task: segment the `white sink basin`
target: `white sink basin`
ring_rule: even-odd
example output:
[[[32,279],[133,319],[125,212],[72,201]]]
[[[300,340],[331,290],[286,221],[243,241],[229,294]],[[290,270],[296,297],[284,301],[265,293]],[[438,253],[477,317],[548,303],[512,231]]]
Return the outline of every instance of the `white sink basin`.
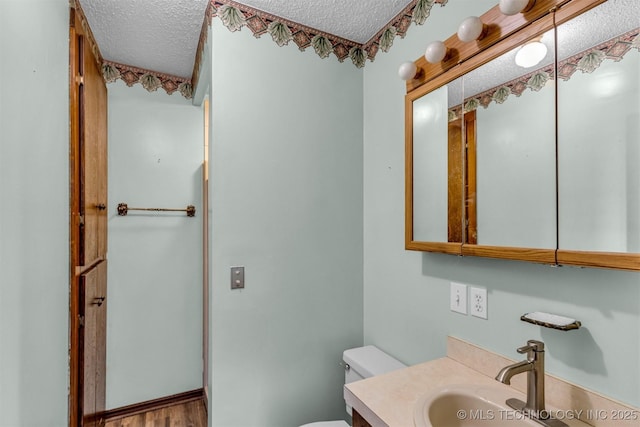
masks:
[[[454,385],[442,387],[426,395],[416,403],[414,414],[415,427],[541,427],[538,423],[525,417],[506,405],[506,399],[513,398],[524,399],[523,395],[505,386]]]

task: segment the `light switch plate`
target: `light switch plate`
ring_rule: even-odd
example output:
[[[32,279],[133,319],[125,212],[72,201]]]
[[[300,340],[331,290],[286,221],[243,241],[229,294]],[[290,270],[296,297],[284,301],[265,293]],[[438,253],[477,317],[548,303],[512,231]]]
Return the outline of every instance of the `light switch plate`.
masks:
[[[450,282],[450,309],[455,312],[462,314],[467,314],[467,285],[453,282]]]
[[[231,268],[231,289],[243,289],[245,286],[245,281],[244,266],[235,266]]]
[[[487,296],[487,290],[483,288],[470,287],[469,291],[470,305],[470,315],[481,318],[486,319],[488,318],[487,313],[487,305],[488,301]]]

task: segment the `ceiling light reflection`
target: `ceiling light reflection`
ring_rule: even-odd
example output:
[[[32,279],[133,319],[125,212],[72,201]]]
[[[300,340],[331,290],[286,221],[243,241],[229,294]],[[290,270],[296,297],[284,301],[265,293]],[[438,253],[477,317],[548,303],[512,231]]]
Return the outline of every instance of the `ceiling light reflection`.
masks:
[[[529,68],[534,66],[540,63],[545,57],[547,53],[547,47],[542,43],[538,41],[534,41],[536,42],[531,42],[524,45],[516,52],[515,63],[519,66],[525,68]]]

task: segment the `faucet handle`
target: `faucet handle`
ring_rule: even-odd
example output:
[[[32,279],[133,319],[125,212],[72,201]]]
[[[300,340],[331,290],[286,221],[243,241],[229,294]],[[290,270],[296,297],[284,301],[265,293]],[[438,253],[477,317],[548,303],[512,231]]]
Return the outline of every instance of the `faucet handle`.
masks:
[[[519,348],[517,350],[518,353],[523,354],[533,352],[543,352],[544,350],[544,343],[540,341],[534,340],[527,340],[527,345]]]

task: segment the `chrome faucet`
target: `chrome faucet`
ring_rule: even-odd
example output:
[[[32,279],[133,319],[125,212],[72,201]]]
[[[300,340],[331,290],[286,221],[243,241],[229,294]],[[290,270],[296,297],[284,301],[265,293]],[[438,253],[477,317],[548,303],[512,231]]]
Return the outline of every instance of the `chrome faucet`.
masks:
[[[566,424],[551,417],[549,412],[545,408],[545,385],[544,381],[545,377],[544,366],[544,343],[536,340],[528,340],[527,345],[516,349],[519,354],[527,354],[527,359],[523,361],[510,365],[501,369],[495,379],[509,386],[511,378],[515,375],[527,372],[527,391],[526,402],[513,398],[506,400],[508,406],[521,412],[535,421],[546,426],[555,427],[566,426]]]

